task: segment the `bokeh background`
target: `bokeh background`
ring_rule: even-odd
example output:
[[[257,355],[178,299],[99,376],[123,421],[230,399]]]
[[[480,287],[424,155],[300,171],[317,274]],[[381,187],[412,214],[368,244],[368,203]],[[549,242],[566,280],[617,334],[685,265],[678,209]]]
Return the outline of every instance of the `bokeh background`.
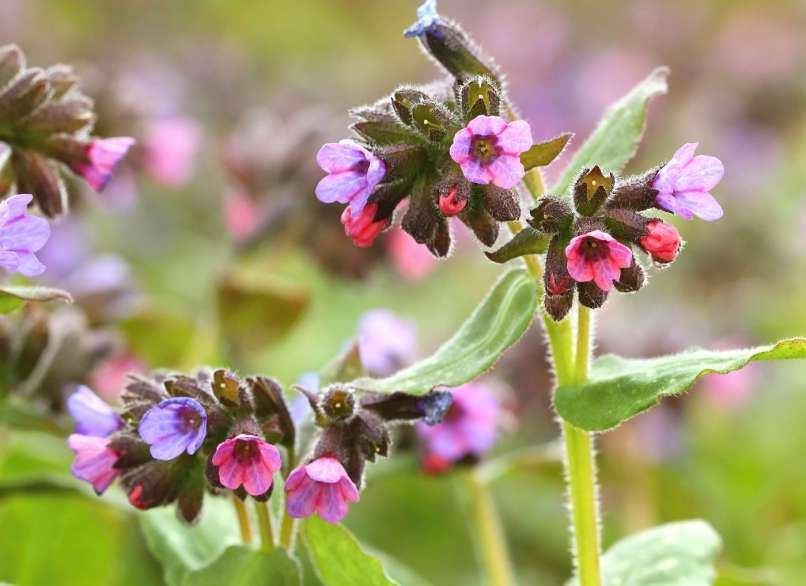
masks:
[[[89,370],[65,374],[76,362],[71,353],[46,390],[57,408],[63,383],[86,377],[112,401],[126,370],[225,363],[246,372],[267,373],[288,384],[324,365],[355,333],[361,315],[370,308],[389,308],[417,325],[419,355],[426,355],[452,333],[483,295],[501,268],[487,263],[471,238],[462,238],[453,257],[437,265],[393,231],[368,251],[357,251],[342,234],[337,211],[315,202],[313,187],[320,176],[313,160],[319,144],[346,136],[347,108],[376,100],[402,83],[429,82],[438,72],[401,31],[413,21],[415,0],[83,0],[3,0],[0,4],[0,41],[19,43],[32,64],[72,63],[98,105],[100,134],[136,136],[141,144],[103,195],[80,198],[70,219],[58,227],[46,258],[50,282],[78,292],[81,316],[70,322]],[[655,273],[639,294],[615,296],[597,316],[598,351],[648,357],[693,346],[725,347],[760,343],[806,333],[806,11],[801,1],[631,1],[441,0],[440,11],[461,21],[508,75],[510,92],[539,139],[575,131],[574,149],[592,128],[604,108],[661,63],[671,66],[670,93],[653,103],[645,140],[630,168],[638,171],[667,158],[683,142],[700,141],[700,152],[720,156],[727,171],[715,194],[726,211],[721,221],[678,223],[688,246],[673,269]],[[599,441],[605,543],[661,522],[700,517],[711,521],[725,541],[718,584],[801,584],[806,576],[806,375],[802,364],[757,365],[732,375],[707,377],[692,392],[639,417]],[[147,552],[135,518],[115,494],[100,500],[84,495],[66,475],[71,457],[58,434],[0,428],[0,580],[21,586],[161,584],[160,568]],[[372,469],[366,491],[345,522],[362,541],[410,566],[430,583],[442,586],[483,584],[472,550],[473,538],[457,475],[424,475],[410,437],[401,437],[398,455]],[[521,584],[560,585],[570,573],[562,477],[558,462],[527,462],[500,477],[493,486]],[[554,440],[558,432],[549,405],[549,378],[541,332],[536,325],[491,374],[509,413],[493,455]],[[39,486],[42,478],[59,479],[60,490]],[[546,170],[549,185],[563,161]]]

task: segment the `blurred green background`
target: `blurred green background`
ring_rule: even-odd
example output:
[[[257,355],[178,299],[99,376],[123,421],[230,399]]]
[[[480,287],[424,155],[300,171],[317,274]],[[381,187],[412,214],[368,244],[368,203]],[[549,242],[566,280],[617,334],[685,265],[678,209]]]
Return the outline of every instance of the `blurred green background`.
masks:
[[[65,61],[76,66],[99,105],[103,133],[144,136],[151,121],[173,117],[193,121],[202,137],[185,182],[160,181],[135,159],[102,196],[83,201],[75,215],[93,250],[118,254],[129,264],[138,299],[135,311],[102,326],[117,333],[127,356],[148,367],[189,368],[202,363],[224,363],[292,383],[303,373],[321,368],[355,333],[358,319],[366,309],[386,306],[417,323],[422,356],[449,336],[482,297],[501,267],[491,266],[468,237],[451,258],[413,278],[388,238],[358,257],[340,233],[337,214],[314,201],[316,144],[346,136],[347,109],[380,98],[402,83],[427,82],[437,71],[400,32],[412,22],[417,2],[397,0],[170,0],[4,0],[0,5],[0,41],[19,43],[35,66]],[[727,174],[714,193],[726,211],[719,223],[677,223],[688,245],[673,269],[652,274],[650,285],[634,295],[615,296],[597,316],[598,351],[646,357],[695,345],[714,347],[761,343],[806,332],[806,12],[802,1],[626,1],[442,0],[440,11],[460,21],[507,72],[510,92],[539,139],[575,131],[574,148],[591,129],[604,108],[661,63],[671,66],[670,93],[653,104],[644,142],[630,168],[637,171],[668,158],[682,142],[700,141],[700,152],[720,156]],[[600,441],[605,546],[627,534],[665,521],[701,517],[711,521],[726,543],[719,564],[721,585],[804,583],[806,575],[806,383],[802,364],[763,365],[726,377],[709,377],[691,393],[637,418]],[[0,427],[0,579],[19,586],[161,584],[160,569],[146,550],[133,515],[114,494],[101,500],[85,495],[66,475],[70,459],[62,440],[40,432],[20,432]],[[363,542],[403,562],[438,586],[481,584],[457,477],[423,475],[408,438],[401,438],[399,456],[377,465],[346,523]],[[493,484],[521,584],[560,585],[570,573],[562,477],[558,463],[513,470]],[[542,334],[536,326],[504,359],[492,375],[509,389],[506,402],[513,414],[495,453],[552,440],[558,432],[549,407],[549,384]],[[259,209],[269,220],[245,240],[239,229]],[[57,478],[64,491],[36,489],[42,478]],[[241,293],[255,302],[245,309],[232,299]],[[547,169],[547,178],[556,177],[561,161]]]

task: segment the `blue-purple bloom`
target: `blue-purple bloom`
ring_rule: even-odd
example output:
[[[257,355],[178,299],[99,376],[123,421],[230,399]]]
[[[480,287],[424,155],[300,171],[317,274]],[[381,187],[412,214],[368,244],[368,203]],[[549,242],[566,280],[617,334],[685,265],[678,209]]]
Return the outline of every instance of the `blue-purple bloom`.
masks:
[[[46,267],[39,260],[34,253],[44,246],[51,234],[50,226],[44,218],[27,215],[27,208],[34,197],[29,194],[19,194],[0,202],[0,267],[10,272],[18,272],[27,277],[34,277],[43,273]]]
[[[367,311],[359,322],[358,347],[361,361],[365,369],[373,376],[386,376],[407,365],[413,360],[416,349],[416,327],[412,322],[399,317],[389,310],[381,309]]]
[[[75,434],[98,437],[106,437],[121,428],[123,423],[119,415],[114,411],[112,407],[86,386],[81,385],[68,397],[66,406],[68,411],[76,423]]]
[[[172,460],[183,453],[194,454],[201,446],[206,436],[207,428],[207,415],[200,403],[194,399],[187,397],[176,397],[164,400],[147,411],[140,422],[138,431],[142,439],[151,446],[150,451],[153,458],[160,460]]]
[[[651,186],[658,191],[656,202],[659,207],[687,220],[691,220],[695,216],[707,221],[713,221],[722,217],[724,211],[709,191],[719,183],[724,174],[724,165],[717,157],[694,154],[699,143],[686,143],[676,151],[671,161],[661,168]]]
[[[349,204],[352,217],[359,217],[373,191],[386,174],[385,164],[370,151],[358,144],[347,140],[336,143],[330,143],[323,145],[317,155],[317,164],[329,174],[316,185],[315,191],[317,198],[324,203],[337,203]]]
[[[440,19],[437,9],[437,0],[425,0],[417,10],[417,21],[411,26],[404,31],[404,36],[409,38],[422,36],[430,28]]]

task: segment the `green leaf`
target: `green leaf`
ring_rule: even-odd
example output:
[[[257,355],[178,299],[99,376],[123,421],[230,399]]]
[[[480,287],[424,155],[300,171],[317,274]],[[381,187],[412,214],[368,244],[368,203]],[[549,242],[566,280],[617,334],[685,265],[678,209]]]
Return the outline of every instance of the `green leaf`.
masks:
[[[603,586],[711,586],[716,578],[714,561],[722,546],[720,537],[709,524],[701,520],[694,520],[667,524],[646,530],[617,542],[602,557]],[[566,586],[578,586],[579,580],[575,578],[567,582]]]
[[[613,355],[603,356],[595,361],[590,378],[585,384],[559,387],[554,399],[556,410],[562,418],[576,426],[589,431],[605,431],[654,406],[662,397],[682,393],[689,389],[700,376],[713,373],[725,374],[742,368],[752,361],[783,360],[806,358],[806,338],[792,338],[771,345],[724,351],[713,351],[697,348],[693,348],[679,354],[648,359],[628,359]]]
[[[283,549],[275,549],[269,552],[242,546],[229,546],[223,554],[203,569],[187,574],[182,584],[188,586],[300,586],[300,573],[296,562],[290,558]]]
[[[604,113],[596,129],[575,154],[559,181],[549,192],[559,195],[565,195],[573,181],[583,168],[597,165],[611,172],[619,172],[632,157],[644,132],[647,108],[650,99],[657,95],[666,93],[669,70],[665,67],[658,67],[651,74],[617,102],[611,105]]]
[[[312,517],[304,522],[304,540],[314,566],[319,577],[326,586],[343,586],[357,584],[364,586],[395,586],[399,584],[389,578],[378,559],[365,552],[352,534],[342,525],[330,524],[316,517]]]
[[[351,383],[356,389],[379,392],[393,392],[398,391],[422,395],[437,386],[455,387],[472,380],[492,367],[500,356],[523,335],[532,322],[537,306],[537,282],[521,269],[516,269],[508,272],[500,278],[482,302],[462,325],[458,332],[429,357],[389,377],[381,379],[362,378]]]
[[[520,155],[521,162],[526,170],[536,167],[541,167],[550,164],[562,152],[566,145],[573,135],[572,133],[564,133],[557,137],[548,141],[533,145],[529,150]]]
[[[504,263],[515,258],[530,254],[541,254],[545,252],[548,246],[551,237],[530,227],[525,227],[499,249],[491,252],[485,252],[486,256],[495,263]]]
[[[37,302],[46,302],[58,300],[69,303],[73,302],[72,296],[66,291],[53,288],[37,286],[28,287],[22,286],[4,286],[0,288],[0,314],[10,313],[25,303],[30,301]]]

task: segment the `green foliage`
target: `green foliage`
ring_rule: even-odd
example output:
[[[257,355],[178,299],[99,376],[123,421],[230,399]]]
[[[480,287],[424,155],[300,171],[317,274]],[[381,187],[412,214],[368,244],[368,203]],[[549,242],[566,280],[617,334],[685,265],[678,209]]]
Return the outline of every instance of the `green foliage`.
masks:
[[[617,102],[611,105],[604,113],[596,129],[576,153],[558,182],[549,192],[564,196],[581,169],[597,165],[610,172],[619,172],[634,154],[645,129],[647,107],[650,99],[657,95],[666,93],[669,70],[665,67],[658,67],[650,75]]]
[[[716,578],[714,560],[722,546],[720,537],[710,525],[700,519],[668,524],[646,530],[617,542],[602,557],[603,586],[711,586]],[[565,586],[578,586],[578,579],[573,579]]]
[[[559,156],[573,135],[570,133],[564,133],[553,139],[540,143],[535,144],[527,151],[520,155],[521,162],[527,171],[533,168],[546,166]]]
[[[554,400],[557,411],[564,419],[576,426],[589,431],[605,431],[654,406],[662,397],[682,393],[689,389],[700,376],[713,373],[725,374],[742,368],[752,361],[779,360],[806,358],[806,338],[793,338],[771,345],[724,351],[712,351],[694,348],[679,354],[648,359],[628,359],[613,355],[603,356],[595,361],[589,380],[581,385],[571,385],[558,388]]]
[[[500,248],[491,252],[485,252],[486,256],[491,260],[497,263],[504,263],[515,258],[530,254],[541,254],[545,252],[548,246],[550,240],[549,236],[530,227],[526,227]]]
[[[537,284],[524,270],[517,269],[508,272],[501,277],[487,296],[462,325],[454,336],[429,357],[389,377],[381,379],[362,378],[353,382],[357,389],[381,392],[392,392],[399,391],[422,395],[437,386],[455,387],[472,380],[492,367],[500,356],[523,335],[533,320],[537,302],[536,296]]]
[[[304,538],[310,557],[319,577],[326,586],[344,586],[350,584],[360,584],[364,586],[395,586],[399,583],[393,580],[386,574],[380,561],[363,550],[354,536],[342,525],[330,524],[314,516],[304,522]]]
[[[73,299],[71,295],[67,292],[59,289],[37,286],[28,287],[24,286],[4,286],[0,288],[0,314],[10,313],[24,304],[29,301],[38,302],[60,301],[72,303]]]
[[[224,551],[222,555],[203,569],[189,573],[182,582],[183,586],[299,586],[300,582],[299,569],[295,561],[290,558],[284,550],[278,548],[268,552],[243,546],[231,546]]]

